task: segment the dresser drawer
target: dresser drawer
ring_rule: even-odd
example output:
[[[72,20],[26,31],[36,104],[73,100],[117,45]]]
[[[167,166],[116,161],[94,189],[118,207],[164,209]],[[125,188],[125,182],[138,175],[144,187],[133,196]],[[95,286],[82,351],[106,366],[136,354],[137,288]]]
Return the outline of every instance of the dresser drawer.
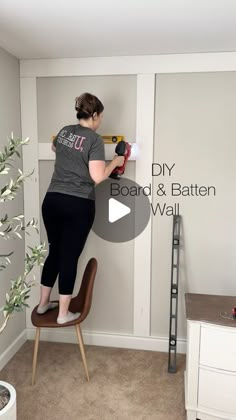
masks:
[[[198,401],[198,405],[199,409],[206,409],[210,411],[217,411],[222,413],[228,413],[230,419],[236,419],[236,400],[235,396],[236,382],[236,374],[226,373],[222,372],[218,372],[201,368],[199,371],[199,384]]]
[[[231,328],[204,326],[202,324],[201,328],[200,351],[200,365],[204,365],[218,369],[221,369],[236,372],[236,328]]]

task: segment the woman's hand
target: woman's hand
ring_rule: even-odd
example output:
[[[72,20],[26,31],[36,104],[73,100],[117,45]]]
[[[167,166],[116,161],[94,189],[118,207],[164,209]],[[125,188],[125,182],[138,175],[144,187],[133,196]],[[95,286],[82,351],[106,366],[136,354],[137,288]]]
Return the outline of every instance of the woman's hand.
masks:
[[[89,161],[89,172],[91,177],[96,184],[97,184],[105,180],[117,166],[119,167],[123,165],[125,160],[124,156],[121,156],[115,155],[112,161],[106,166],[104,161]]]
[[[113,159],[113,161],[116,165],[117,166],[119,167],[123,165],[124,164],[124,160],[125,160],[124,156],[119,156],[115,155]]]

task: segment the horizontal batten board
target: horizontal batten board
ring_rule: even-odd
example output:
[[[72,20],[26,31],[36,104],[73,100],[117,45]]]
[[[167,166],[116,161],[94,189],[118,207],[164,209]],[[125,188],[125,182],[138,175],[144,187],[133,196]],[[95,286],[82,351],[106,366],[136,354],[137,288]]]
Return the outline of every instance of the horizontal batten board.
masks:
[[[38,146],[38,159],[41,160],[54,160],[55,158],[55,154],[51,149],[51,144],[49,143],[39,143]],[[105,144],[105,154],[106,160],[112,160],[115,154],[115,149],[116,145],[110,144]],[[129,159],[133,161],[137,159],[136,158],[134,154],[132,157],[132,153]]]
[[[223,52],[221,53],[204,53],[182,54],[151,55],[143,56],[96,57],[80,58],[48,59],[26,60],[20,60],[20,71],[21,77],[49,77],[110,75],[125,75],[132,74],[155,73],[209,72],[230,71],[236,71],[236,52]]]

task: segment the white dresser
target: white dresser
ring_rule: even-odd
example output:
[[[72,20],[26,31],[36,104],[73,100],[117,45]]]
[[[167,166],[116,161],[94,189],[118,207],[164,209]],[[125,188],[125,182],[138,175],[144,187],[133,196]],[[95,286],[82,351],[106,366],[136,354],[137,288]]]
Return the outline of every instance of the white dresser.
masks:
[[[220,316],[221,311],[231,313],[232,306],[236,306],[236,297],[194,294],[186,294],[185,298],[187,322],[187,354],[185,378],[185,405],[187,413],[187,420],[220,420],[218,419],[236,420],[236,320],[225,319]]]

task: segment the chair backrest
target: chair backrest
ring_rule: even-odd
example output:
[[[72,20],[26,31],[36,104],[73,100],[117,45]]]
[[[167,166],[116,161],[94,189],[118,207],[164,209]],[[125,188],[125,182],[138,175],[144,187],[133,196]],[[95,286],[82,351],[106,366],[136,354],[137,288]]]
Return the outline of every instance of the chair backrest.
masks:
[[[82,279],[81,285],[77,296],[72,299],[70,305],[70,310],[73,312],[82,312],[79,319],[81,323],[87,316],[90,310],[92,302],[92,298],[94,283],[95,278],[97,270],[97,261],[95,258],[91,258],[88,262],[85,269]]]

